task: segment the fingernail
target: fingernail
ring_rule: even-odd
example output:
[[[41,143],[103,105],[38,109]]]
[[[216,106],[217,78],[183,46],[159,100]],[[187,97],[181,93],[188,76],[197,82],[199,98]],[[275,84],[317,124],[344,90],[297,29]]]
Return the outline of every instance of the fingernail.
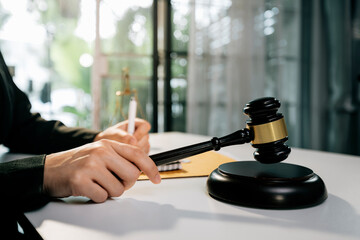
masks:
[[[161,181],[161,177],[159,173],[155,175],[154,179],[154,183],[159,184]]]

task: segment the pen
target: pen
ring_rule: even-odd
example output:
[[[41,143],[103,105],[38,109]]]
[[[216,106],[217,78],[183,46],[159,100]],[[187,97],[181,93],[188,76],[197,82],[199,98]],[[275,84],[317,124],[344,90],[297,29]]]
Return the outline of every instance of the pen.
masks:
[[[128,117],[128,130],[127,130],[129,134],[133,135],[135,128],[135,123],[136,113],[137,103],[134,97],[131,97],[129,104]]]

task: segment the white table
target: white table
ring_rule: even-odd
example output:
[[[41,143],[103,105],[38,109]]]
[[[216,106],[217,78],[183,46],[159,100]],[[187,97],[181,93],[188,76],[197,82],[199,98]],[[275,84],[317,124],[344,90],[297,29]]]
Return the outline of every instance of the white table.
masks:
[[[328,198],[323,204],[310,208],[298,210],[267,210],[247,208],[228,204],[215,200],[209,196],[206,190],[206,177],[182,179],[164,179],[160,185],[155,185],[147,181],[137,182],[134,187],[126,192],[119,199],[111,199],[101,204],[88,203],[86,198],[68,198],[50,203],[40,210],[26,213],[27,217],[44,239],[137,239],[223,239],[290,239],[294,240],[315,239],[360,239],[360,172],[360,157],[293,148],[289,158],[284,162],[299,164],[310,168],[324,180],[329,194]],[[161,134],[152,134],[150,139],[153,150],[157,152],[209,140],[209,137],[179,133],[165,133]],[[247,144],[224,148],[219,152],[238,160],[252,160],[253,147]]]

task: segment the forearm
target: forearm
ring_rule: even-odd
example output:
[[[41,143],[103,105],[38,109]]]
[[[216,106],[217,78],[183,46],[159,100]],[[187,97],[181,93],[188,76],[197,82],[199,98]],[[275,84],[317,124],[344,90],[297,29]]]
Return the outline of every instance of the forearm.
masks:
[[[14,126],[11,133],[4,143],[12,152],[20,152],[36,154],[47,154],[66,150],[92,142],[98,133],[97,131],[81,128],[71,128],[64,126],[60,121],[47,121],[41,118],[39,114],[32,114],[27,121]]]
[[[0,78],[3,90],[0,94],[5,95],[0,103],[0,115],[2,115],[2,119],[0,119],[0,144],[3,144],[9,148],[12,152],[18,152],[38,154],[51,153],[65,150],[79,146],[93,141],[98,132],[79,128],[67,128],[59,121],[47,121],[41,118],[40,114],[35,114],[31,113],[31,105],[26,95],[16,87],[10,76],[4,77],[5,78]],[[6,69],[5,65],[2,69]]]

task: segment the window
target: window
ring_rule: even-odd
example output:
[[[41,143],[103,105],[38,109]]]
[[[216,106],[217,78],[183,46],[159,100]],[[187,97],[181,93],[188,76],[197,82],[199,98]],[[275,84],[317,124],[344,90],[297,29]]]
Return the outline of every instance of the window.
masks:
[[[119,94],[126,87],[136,90],[140,107],[138,116],[147,119],[153,126],[152,131],[179,131],[216,136],[224,135],[244,127],[247,118],[241,110],[249,100],[265,96],[275,96],[282,101],[281,112],[285,115],[289,134],[289,145],[324,150],[359,154],[359,135],[352,132],[359,132],[358,55],[358,38],[359,1],[332,1],[321,3],[317,1],[281,0],[142,0],[129,1],[109,0],[22,0],[14,1],[0,0],[0,48],[14,75],[15,83],[30,96],[34,111],[39,111],[46,119],[55,118],[70,126],[79,126],[103,129],[114,123],[125,119],[130,94]],[[352,27],[354,31],[346,31]]]
[[[84,33],[86,29],[87,7],[83,1],[59,1],[53,0],[45,1],[41,0],[37,1],[22,0],[18,1],[8,1],[0,0],[1,12],[0,39],[1,49],[7,64],[13,68],[15,82],[22,90],[28,94],[33,106],[32,110],[41,113],[46,119],[56,118],[71,126],[79,125],[87,127],[91,127],[91,121],[88,117],[91,111],[90,76],[90,67],[92,63],[92,40]]]

